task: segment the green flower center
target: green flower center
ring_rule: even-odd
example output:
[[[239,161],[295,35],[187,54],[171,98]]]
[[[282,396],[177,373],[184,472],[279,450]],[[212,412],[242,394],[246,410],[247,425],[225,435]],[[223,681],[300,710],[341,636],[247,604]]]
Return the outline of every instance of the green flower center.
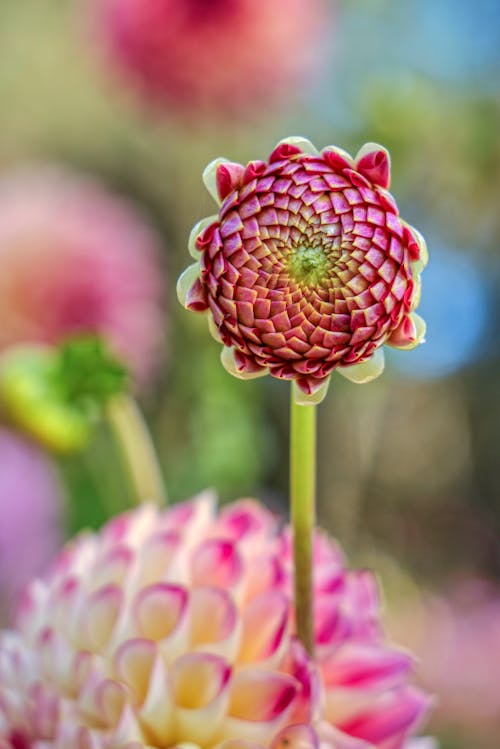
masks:
[[[331,263],[330,259],[322,247],[314,247],[298,246],[292,250],[288,257],[287,268],[290,275],[294,281],[310,286],[320,285],[322,281],[327,280],[331,269]]]

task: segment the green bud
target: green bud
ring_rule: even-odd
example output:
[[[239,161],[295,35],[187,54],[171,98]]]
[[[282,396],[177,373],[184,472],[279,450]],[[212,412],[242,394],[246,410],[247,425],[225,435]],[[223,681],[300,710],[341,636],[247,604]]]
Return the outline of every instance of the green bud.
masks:
[[[101,340],[94,337],[84,337],[67,340],[58,348],[32,344],[17,346],[6,351],[0,358],[0,413],[11,425],[26,433],[51,451],[58,453],[70,453],[83,449],[88,442],[103,407],[110,398],[126,389],[127,377],[125,368],[109,353]]]

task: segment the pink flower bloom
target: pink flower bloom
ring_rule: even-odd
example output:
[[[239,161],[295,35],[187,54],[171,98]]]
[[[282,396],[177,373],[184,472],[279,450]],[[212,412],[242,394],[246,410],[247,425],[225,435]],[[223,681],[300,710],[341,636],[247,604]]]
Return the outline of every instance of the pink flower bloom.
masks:
[[[151,104],[183,111],[197,117],[204,113],[233,114],[255,113],[265,103],[269,105],[291,93],[296,86],[315,70],[328,21],[324,0],[200,0],[94,0],[97,31],[107,49],[112,62]]]
[[[75,332],[101,333],[141,379],[151,374],[158,353],[162,325],[159,303],[160,290],[158,261],[159,241],[132,206],[89,179],[51,168],[22,171],[0,178],[0,350],[21,342],[56,342]]]
[[[342,150],[329,146],[320,153],[304,138],[290,138],[279,143],[266,161],[256,161],[244,166],[216,158],[204,172],[204,182],[220,207],[217,214],[199,222],[192,231],[188,248],[196,261],[179,279],[178,292],[181,303],[193,311],[208,312],[211,331],[223,345],[222,361],[227,370],[237,377],[250,378],[270,373],[273,377],[294,381],[301,401],[320,401],[325,393],[333,370],[360,384],[380,375],[384,367],[383,343],[406,350],[424,341],[425,324],[415,311],[420,299],[420,274],[427,261],[427,248],[421,234],[401,219],[393,197],[387,191],[390,177],[389,154],[380,145],[366,144],[354,159]]]
[[[61,502],[60,488],[50,466],[40,452],[31,443],[3,429],[0,432],[0,619],[6,619],[23,586],[34,576],[42,572],[59,547],[61,539],[60,524]]]
[[[61,553],[47,575],[32,584],[19,610],[18,629],[0,637],[0,747],[42,749],[159,748],[183,744],[224,749],[282,748],[323,749],[401,749],[428,708],[429,698],[407,683],[412,665],[411,656],[386,644],[380,629],[377,586],[370,572],[346,570],[341,551],[322,534],[315,538],[316,659],[310,660],[295,636],[291,600],[292,561],[289,529],[281,529],[276,518],[253,500],[242,500],[215,513],[212,496],[207,495],[161,512],[149,505],[115,518],[98,533],[80,536]]]

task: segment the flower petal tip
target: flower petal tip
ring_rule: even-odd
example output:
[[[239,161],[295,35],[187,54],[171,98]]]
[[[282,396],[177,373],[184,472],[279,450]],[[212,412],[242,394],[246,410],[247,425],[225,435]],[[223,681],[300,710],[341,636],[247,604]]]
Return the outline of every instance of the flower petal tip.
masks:
[[[278,144],[276,148],[284,145],[293,147],[297,149],[301,152],[305,154],[314,155],[319,155],[319,151],[310,140],[305,138],[302,136],[291,136],[281,140]]]
[[[199,261],[200,257],[201,248],[197,243],[197,241],[206,229],[215,222],[217,221],[217,215],[213,215],[202,219],[194,225],[190,233],[188,241],[188,249],[191,256],[194,259]]]
[[[304,378],[293,381],[293,397],[295,404],[302,406],[306,406],[317,405],[323,401],[327,393],[330,382],[330,376],[321,380],[315,380],[312,378]]]
[[[203,311],[207,309],[206,296],[200,281],[200,263],[195,263],[184,270],[177,282],[176,290],[179,301],[183,307],[189,310],[196,311]]]
[[[225,164],[230,164],[229,160],[223,157],[218,157],[208,164],[203,173],[202,178],[206,188],[219,206],[222,202],[219,193],[217,175],[219,167]]]
[[[383,188],[388,189],[390,184],[390,156],[388,150],[378,144],[369,142],[365,144],[359,151],[355,159],[356,169],[371,182]]]
[[[383,350],[379,347],[369,359],[361,363],[345,367],[338,367],[336,371],[350,381],[357,384],[365,384],[375,379],[383,373],[385,366],[385,358]]]
[[[245,380],[256,379],[269,373],[267,368],[258,367],[232,347],[224,346],[221,353],[221,362],[228,373],[239,379]]]
[[[403,318],[401,323],[392,334],[387,341],[388,345],[403,350],[410,350],[425,342],[426,328],[426,324],[422,317],[416,313],[412,312],[411,314]]]
[[[209,332],[213,339],[218,343],[223,344],[223,340],[220,333],[219,329],[216,324],[214,320],[212,315],[208,315],[207,319]]]
[[[354,166],[354,161],[351,155],[345,150],[335,146],[327,146],[322,150],[323,157],[330,166],[335,169],[346,169],[344,168],[352,169]]]
[[[222,201],[235,189],[241,186],[243,179],[245,169],[241,164],[233,162],[220,163],[217,168],[216,173],[216,184],[218,199]]]

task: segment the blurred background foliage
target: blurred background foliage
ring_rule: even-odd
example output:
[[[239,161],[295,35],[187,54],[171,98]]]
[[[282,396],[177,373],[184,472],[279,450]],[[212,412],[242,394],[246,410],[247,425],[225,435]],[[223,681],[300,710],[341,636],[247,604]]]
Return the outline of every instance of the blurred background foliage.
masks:
[[[0,9],[0,172],[23,164],[54,163],[89,174],[136,202],[162,237],[164,281],[164,357],[154,380],[139,396],[157,443],[171,498],[178,501],[208,486],[216,487],[222,500],[255,494],[277,508],[287,507],[287,386],[270,378],[244,384],[228,376],[219,364],[219,347],[206,333],[206,322],[186,313],[177,303],[174,282],[187,263],[186,239],[193,222],[214,211],[199,177],[205,165],[219,154],[240,162],[266,156],[276,141],[288,134],[303,134],[319,146],[334,143],[354,153],[364,141],[379,141],[392,151],[394,191],[403,214],[428,240],[432,260],[423,277],[422,314],[428,323],[427,344],[411,353],[393,352],[385,376],[364,388],[336,378],[320,413],[319,464],[319,515],[321,523],[340,538],[354,561],[378,564],[390,598],[401,600],[416,585],[444,590],[459,578],[474,575],[494,581],[500,577],[500,484],[498,468],[500,405],[499,243],[500,237],[500,4],[495,0],[399,0],[346,0],[333,6],[325,41],[326,68],[278,111],[253,111],[243,122],[215,115],[213,119],[147,111],[134,96],[105,73],[82,6],[69,0],[1,0]],[[84,455],[61,460],[60,469],[68,487],[67,532],[98,523],[132,501],[104,426]],[[444,733],[444,747],[462,747],[463,737]]]

